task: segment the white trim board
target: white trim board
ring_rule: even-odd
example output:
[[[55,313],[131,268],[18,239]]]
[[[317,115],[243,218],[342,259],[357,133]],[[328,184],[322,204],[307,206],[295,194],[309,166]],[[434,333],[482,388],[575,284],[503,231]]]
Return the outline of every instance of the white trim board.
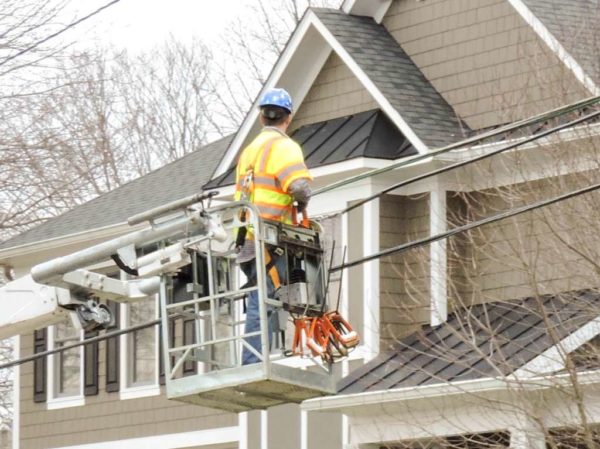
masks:
[[[144,449],[150,448],[173,449],[210,445],[230,443],[235,443],[239,441],[239,431],[238,426],[222,428],[161,435],[95,443],[63,447],[55,449]]]
[[[600,95],[600,89],[590,77],[585,72],[581,66],[570,54],[565,48],[548,29],[533,13],[525,4],[522,0],[507,0],[525,21],[551,50],[556,54],[559,59],[590,92],[594,95]]]
[[[392,3],[392,0],[345,0],[340,9],[348,14],[368,16],[373,18],[377,23],[381,23],[384,17]]]
[[[336,52],[377,103],[382,110],[421,154],[427,152],[428,148],[409,126],[406,122],[344,48],[313,12],[309,9],[295,31],[260,92],[258,98],[268,89],[275,86],[286,88],[295,100],[295,109],[298,109],[332,50]],[[242,123],[238,132],[228,148],[225,155],[218,166],[213,177],[221,176],[231,165],[243,144],[251,133],[258,131],[258,113],[256,101]]]
[[[518,379],[526,379],[559,371],[565,368],[565,355],[572,352],[591,340],[600,333],[600,316],[599,316],[564,338],[558,343],[545,351],[524,365],[513,373],[511,377]]]

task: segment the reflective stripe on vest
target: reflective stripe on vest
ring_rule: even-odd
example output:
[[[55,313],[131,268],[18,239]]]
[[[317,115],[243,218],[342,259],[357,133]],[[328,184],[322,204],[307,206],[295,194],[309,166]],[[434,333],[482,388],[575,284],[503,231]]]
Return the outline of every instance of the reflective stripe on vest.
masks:
[[[276,142],[284,138],[279,136],[265,142],[260,149],[257,150],[255,160],[253,166],[248,166],[245,159],[248,157],[243,153],[239,163],[245,166],[240,165],[237,170],[236,199],[241,199],[242,182],[249,169],[253,169],[253,191],[250,200],[258,207],[261,218],[279,221],[290,224],[292,220],[293,198],[283,190],[277,179],[276,173],[269,172],[269,163],[273,154],[273,148]]]

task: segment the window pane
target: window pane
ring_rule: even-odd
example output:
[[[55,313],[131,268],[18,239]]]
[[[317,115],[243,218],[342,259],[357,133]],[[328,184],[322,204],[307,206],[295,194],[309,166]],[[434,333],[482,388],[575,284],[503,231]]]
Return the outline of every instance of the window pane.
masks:
[[[155,326],[130,333],[130,357],[131,363],[130,367],[131,373],[130,378],[132,384],[136,385],[154,383],[155,381],[156,358],[155,343]],[[155,319],[155,298],[151,297],[146,300],[133,303],[130,305],[129,322],[130,326],[141,324]]]
[[[77,347],[58,354],[56,366],[56,396],[62,396],[80,395],[80,386],[81,348]],[[55,326],[55,348],[59,348],[80,340],[79,331],[74,328],[70,323],[62,323]]]

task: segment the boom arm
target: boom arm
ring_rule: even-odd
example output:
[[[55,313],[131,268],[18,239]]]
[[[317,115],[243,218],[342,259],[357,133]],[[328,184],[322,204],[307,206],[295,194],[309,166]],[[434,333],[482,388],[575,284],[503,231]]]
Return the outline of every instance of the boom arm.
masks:
[[[147,212],[140,216],[152,223],[149,227],[116,238],[77,252],[45,262],[33,267],[29,275],[10,282],[0,289],[0,339],[6,338],[71,319],[76,326],[87,329],[108,326],[113,319],[108,309],[97,301],[105,299],[124,302],[140,300],[157,291],[160,283],[157,275],[174,272],[191,261],[186,245],[194,237],[197,243],[198,236],[204,236],[223,241],[227,239],[227,234],[222,225],[220,215],[203,210],[191,210],[186,207],[210,197],[206,195],[195,195]],[[88,266],[110,260],[114,256],[138,274],[138,279],[120,280],[83,269]],[[135,250],[166,239],[179,242],[138,258]],[[157,224],[153,222],[161,215],[172,212],[177,209],[184,209],[184,213]]]

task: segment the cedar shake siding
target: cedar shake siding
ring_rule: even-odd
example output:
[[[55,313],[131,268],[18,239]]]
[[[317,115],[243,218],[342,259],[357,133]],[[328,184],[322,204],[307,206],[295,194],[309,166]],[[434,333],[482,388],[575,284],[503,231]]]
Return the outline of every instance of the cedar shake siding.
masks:
[[[419,325],[429,320],[429,247],[425,246],[413,250],[385,257],[380,260],[380,275],[381,333],[382,349],[413,330]],[[406,196],[385,195],[380,201],[380,245],[382,250],[420,238],[426,237],[429,233],[429,206],[428,195]]]
[[[556,294],[562,292],[598,287],[598,275],[600,255],[600,194],[596,191],[558,203],[554,205],[478,228],[454,238],[449,245],[450,297],[454,308],[474,303],[508,300],[539,294]],[[491,189],[457,195],[450,202],[455,208],[452,227],[460,221],[458,217],[462,215],[462,222],[475,220],[526,204],[530,204],[598,182],[598,175],[590,172],[513,185],[499,189]]]
[[[336,53],[332,52],[312,86],[294,118],[292,126],[296,129],[304,125],[378,108],[377,104],[361,83]]]
[[[162,395],[136,399],[119,400],[119,392],[108,393],[106,387],[106,341],[99,343],[98,386],[98,395],[86,396],[84,406],[47,410],[46,402],[34,403],[33,373],[34,365],[30,363],[21,366],[20,415],[20,431],[21,447],[29,449],[43,449],[115,440],[234,426],[238,424],[238,415],[192,405],[185,405],[175,401],[167,400],[163,390]],[[33,334],[21,335],[21,357],[33,353]]]
[[[590,95],[559,59],[538,37],[507,0],[431,0],[420,2],[409,0],[394,0],[382,22],[414,62],[443,97],[472,129],[480,129],[516,120]]]

